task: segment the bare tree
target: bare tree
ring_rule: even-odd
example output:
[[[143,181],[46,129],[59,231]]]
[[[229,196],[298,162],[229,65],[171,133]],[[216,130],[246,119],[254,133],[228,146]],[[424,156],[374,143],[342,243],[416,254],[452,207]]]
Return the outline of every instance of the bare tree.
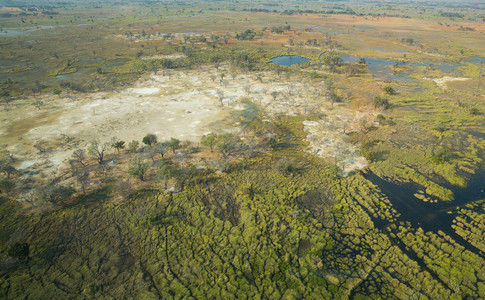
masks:
[[[72,159],[78,163],[83,166],[85,166],[86,155],[86,151],[83,149],[78,149],[74,151],[71,157]]]
[[[95,157],[98,161],[98,164],[103,164],[104,157],[105,151],[109,148],[109,144],[107,143],[103,143],[102,145],[99,141],[95,140],[96,141],[92,141],[88,148],[88,154]]]
[[[217,92],[217,96],[221,106],[223,106],[224,92],[222,90],[218,90]]]

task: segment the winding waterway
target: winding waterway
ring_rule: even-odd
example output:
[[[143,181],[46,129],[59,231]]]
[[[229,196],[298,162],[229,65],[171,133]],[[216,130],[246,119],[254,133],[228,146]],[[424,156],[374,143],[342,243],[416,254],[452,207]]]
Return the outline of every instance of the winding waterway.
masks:
[[[385,180],[372,173],[367,173],[366,178],[374,184],[387,196],[393,207],[400,215],[399,221],[409,221],[415,227],[421,227],[423,230],[436,232],[441,230],[467,249],[479,255],[484,256],[485,254],[460,236],[452,229],[453,219],[457,216],[452,213],[455,209],[471,203],[485,199],[485,169],[482,168],[474,175],[470,179],[466,188],[447,186],[454,194],[456,200],[449,202],[443,202],[433,203],[425,202],[413,196],[419,189],[418,185],[410,183],[396,183]],[[389,225],[387,224],[375,224],[380,227]]]

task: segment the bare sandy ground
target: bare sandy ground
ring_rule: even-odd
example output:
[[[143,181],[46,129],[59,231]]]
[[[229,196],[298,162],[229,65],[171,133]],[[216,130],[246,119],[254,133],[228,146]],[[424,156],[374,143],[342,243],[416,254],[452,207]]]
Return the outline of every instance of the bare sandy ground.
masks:
[[[426,79],[433,80],[439,87],[443,89],[447,89],[447,85],[445,85],[449,82],[456,81],[466,81],[471,79],[472,78],[456,77],[444,76],[446,77],[432,79],[428,78],[424,78]]]
[[[36,164],[57,167],[68,159],[76,147],[85,148],[92,140],[108,141],[113,137],[129,142],[133,140],[141,141],[144,135],[151,133],[156,134],[160,141],[172,138],[197,142],[203,134],[215,130],[233,130],[229,124],[221,124],[228,114],[228,109],[220,106],[217,98],[196,86],[204,86],[202,79],[191,74],[179,73],[173,76],[154,75],[140,80],[132,87],[112,93],[100,93],[86,94],[63,98],[45,96],[41,99],[45,104],[39,111],[30,104],[34,99],[17,100],[9,111],[0,111],[0,117],[3,121],[0,127],[0,144],[2,148],[20,159],[17,168],[24,169]],[[42,145],[43,149],[54,143],[59,146],[53,151],[41,151],[33,145]],[[67,136],[75,141],[68,144],[58,145]]]
[[[358,131],[360,126],[361,120],[366,120],[375,114],[375,112],[350,110],[344,106],[340,106],[333,109],[331,113],[326,115],[324,119],[316,121],[304,121],[304,129],[307,134],[307,140],[310,144],[307,151],[329,159],[338,165],[342,170],[344,177],[352,172],[367,167],[368,161],[360,155],[360,145],[351,143],[348,133],[352,131]]]
[[[209,132],[238,132],[237,124],[231,116],[238,110],[245,109],[244,102],[249,100],[261,105],[266,119],[282,114],[291,115],[304,115],[317,112],[326,114],[322,121],[305,123],[308,139],[312,145],[308,150],[331,160],[338,160],[346,172],[367,166],[365,160],[358,155],[358,145],[352,145],[347,136],[347,132],[358,127],[358,112],[352,112],[345,104],[331,108],[324,95],[324,83],[313,84],[279,78],[272,73],[246,74],[232,74],[228,68],[222,67],[217,70],[213,68],[189,71],[173,71],[169,73],[145,76],[130,87],[114,92],[103,92],[60,97],[49,95],[42,96],[43,105],[39,110],[33,106],[33,98],[16,100],[9,110],[0,110],[0,143],[2,151],[11,153],[18,158],[17,168],[59,174],[76,148],[86,148],[92,140],[106,142],[115,137],[128,143],[133,140],[140,140],[148,133],[156,134],[160,141],[176,138],[197,143],[201,136]],[[72,139],[68,143],[66,137]]]

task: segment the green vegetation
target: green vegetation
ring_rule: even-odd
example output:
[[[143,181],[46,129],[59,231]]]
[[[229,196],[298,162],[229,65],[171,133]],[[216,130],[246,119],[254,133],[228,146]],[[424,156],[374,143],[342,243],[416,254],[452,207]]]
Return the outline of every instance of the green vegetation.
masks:
[[[157,139],[156,135],[152,134],[149,134],[144,137],[143,136],[142,142],[147,145],[151,147],[157,143]]]
[[[383,299],[478,299],[485,298],[485,207],[483,189],[485,103],[483,93],[483,65],[473,61],[483,52],[483,3],[442,3],[438,6],[399,2],[391,6],[373,2],[289,2],[264,3],[252,1],[195,3],[60,3],[1,7],[0,17],[2,43],[0,77],[2,113],[0,163],[0,299],[50,298],[217,299]],[[169,119],[165,127],[147,130],[134,137],[113,130],[108,134],[98,134],[96,126],[85,136],[65,132],[54,105],[82,106],[87,112],[76,124],[103,118],[94,101],[113,99],[111,95],[135,82],[143,88],[157,86],[157,93],[139,92],[137,99],[166,95],[179,105],[191,97],[212,103],[227,119],[209,124],[188,141],[172,133]],[[309,62],[288,67],[268,63],[272,57],[295,54],[309,58]],[[196,90],[201,79],[210,78],[211,88],[183,98],[174,90]],[[56,135],[30,141],[30,134],[55,126]],[[142,118],[113,120],[129,128]],[[361,167],[348,171],[345,164],[364,161]],[[34,154],[19,146],[22,141],[36,149]],[[195,115],[198,108],[189,106],[182,114]],[[389,60],[375,73],[376,60]],[[114,99],[110,111],[117,113],[119,106]],[[61,153],[45,163],[47,154]],[[385,190],[376,175],[391,188]],[[327,149],[319,145],[340,145]],[[343,155],[354,150],[356,156]]]

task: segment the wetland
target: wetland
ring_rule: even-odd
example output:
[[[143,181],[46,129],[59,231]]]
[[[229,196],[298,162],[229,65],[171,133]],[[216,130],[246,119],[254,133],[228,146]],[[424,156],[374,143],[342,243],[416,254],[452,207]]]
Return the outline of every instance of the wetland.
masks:
[[[479,1],[414,3],[407,1],[391,2],[344,1],[314,2],[194,1],[189,3],[161,1],[142,2],[38,1],[26,4],[14,0],[0,6],[0,254],[0,298],[233,299],[239,298],[332,299],[404,298],[437,299],[480,299],[485,297],[485,165],[484,4]]]

